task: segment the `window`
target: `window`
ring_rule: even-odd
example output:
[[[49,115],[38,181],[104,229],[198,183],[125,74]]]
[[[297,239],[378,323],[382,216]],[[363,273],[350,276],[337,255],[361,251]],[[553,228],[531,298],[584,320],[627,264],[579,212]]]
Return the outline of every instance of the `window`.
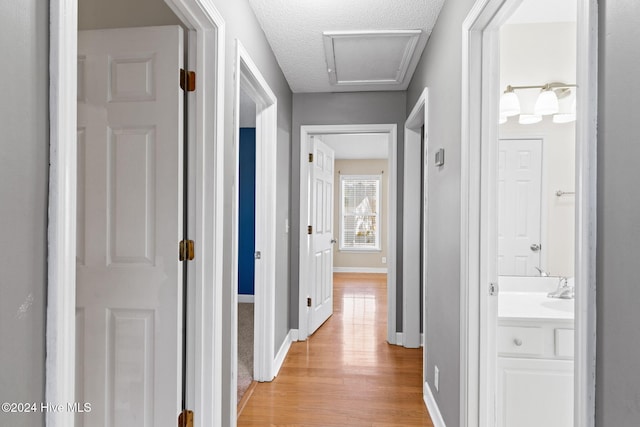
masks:
[[[341,189],[340,198],[341,202],[340,235],[340,250],[369,251],[380,250],[380,219],[379,208],[381,184],[381,175],[341,175]]]

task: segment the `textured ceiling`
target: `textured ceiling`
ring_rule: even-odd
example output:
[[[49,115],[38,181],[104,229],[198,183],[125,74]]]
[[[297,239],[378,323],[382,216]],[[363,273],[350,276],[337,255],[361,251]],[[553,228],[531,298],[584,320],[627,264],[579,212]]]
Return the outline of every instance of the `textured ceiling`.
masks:
[[[384,87],[335,86],[330,84],[323,42],[323,31],[410,30],[423,30],[413,60],[413,64],[402,87],[386,88],[390,90],[406,89],[415,67],[438,16],[444,0],[249,0],[290,86],[293,92],[329,92],[363,90],[384,90]]]

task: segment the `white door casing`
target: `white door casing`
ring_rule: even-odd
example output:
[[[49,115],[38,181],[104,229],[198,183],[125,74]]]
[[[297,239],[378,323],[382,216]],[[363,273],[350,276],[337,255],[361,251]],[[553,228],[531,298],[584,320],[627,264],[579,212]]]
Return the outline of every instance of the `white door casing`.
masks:
[[[495,391],[496,355],[495,348],[496,298],[489,296],[490,283],[496,278],[492,267],[497,257],[497,249],[490,239],[497,234],[492,223],[495,195],[491,195],[492,172],[498,170],[494,160],[498,138],[498,108],[501,89],[499,81],[499,28],[520,4],[522,0],[477,0],[462,25],[462,72],[461,221],[460,360],[460,425],[467,427],[495,425]],[[576,141],[576,242],[575,275],[579,288],[576,293],[575,325],[574,426],[595,426],[595,302],[596,200],[597,99],[598,4],[596,0],[577,1],[577,84],[581,93],[577,100]]]
[[[92,403],[92,409],[78,425],[95,426],[156,425],[168,419],[174,419],[180,410],[182,367],[182,270],[177,254],[177,245],[183,234],[183,94],[179,86],[179,72],[183,62],[183,36],[181,27],[172,26],[78,32],[78,178],[76,335],[77,339],[76,401]]]
[[[541,189],[542,167],[542,139],[501,139],[499,142],[498,161],[498,275],[538,276],[539,272],[534,267],[541,268],[541,253],[544,249],[541,245]]]
[[[396,216],[397,194],[394,190],[397,186],[397,124],[354,124],[352,125],[300,125],[300,136],[301,148],[299,153],[300,179],[299,215],[298,219],[299,229],[298,235],[300,255],[299,259],[298,284],[299,289],[298,300],[298,340],[306,340],[309,335],[307,318],[308,314],[307,300],[308,290],[308,274],[311,263],[312,254],[307,227],[309,223],[310,200],[309,187],[310,163],[308,162],[309,142],[312,136],[330,134],[386,133],[388,137],[389,151],[389,207],[386,223],[388,234],[388,242],[387,305],[388,309],[387,326],[387,341],[393,344],[397,343],[396,322],[396,264],[395,260],[396,248]]]
[[[313,136],[310,142],[309,152],[313,154],[310,177],[311,183],[310,187],[311,203],[310,218],[311,232],[312,263],[309,270],[309,295],[311,302],[308,318],[308,330],[311,335],[333,314],[333,244],[335,243],[333,213],[334,187],[334,172],[335,154],[333,150],[321,141],[321,137]]]

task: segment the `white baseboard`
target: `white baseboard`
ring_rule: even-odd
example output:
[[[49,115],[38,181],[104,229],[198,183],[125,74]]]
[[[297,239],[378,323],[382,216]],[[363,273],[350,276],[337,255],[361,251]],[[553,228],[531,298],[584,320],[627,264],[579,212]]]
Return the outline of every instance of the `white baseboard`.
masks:
[[[387,268],[381,268],[359,267],[334,267],[333,270],[334,273],[385,273],[389,272]]]
[[[273,377],[275,378],[278,374],[281,368],[285,358],[292,344],[292,340],[293,330],[290,330],[280,348],[274,360],[274,368]],[[297,329],[296,334],[297,336]]]
[[[440,412],[439,408],[432,392],[430,388],[428,383],[425,382],[423,391],[424,395],[423,398],[428,410],[430,416],[435,427],[447,427]]]
[[[403,333],[401,332],[396,332],[396,340],[395,345],[402,346],[403,346]]]
[[[403,338],[403,333],[401,332],[396,332],[396,341],[395,343],[391,343],[399,346],[403,346],[404,345]],[[424,335],[422,332],[420,335],[420,346],[423,347],[424,347]]]
[[[291,329],[289,333],[291,337],[291,341],[293,342],[297,342],[299,339],[299,330],[297,329]]]
[[[238,294],[238,303],[253,303],[255,302],[255,298],[254,295]]]

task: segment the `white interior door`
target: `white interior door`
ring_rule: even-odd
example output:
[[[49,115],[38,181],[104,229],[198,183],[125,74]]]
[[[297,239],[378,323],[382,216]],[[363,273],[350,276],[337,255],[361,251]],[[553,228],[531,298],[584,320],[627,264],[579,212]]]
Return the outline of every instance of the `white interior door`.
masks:
[[[310,267],[309,293],[311,300],[311,304],[309,316],[309,335],[314,332],[333,314],[333,245],[335,241],[334,236],[333,205],[334,183],[334,151],[325,144],[317,137],[311,137],[310,150],[313,155],[313,162],[310,169],[311,185],[310,193],[311,207],[310,213],[312,230],[311,240],[312,256]]]
[[[542,164],[542,139],[500,139],[499,144],[499,153],[498,157],[499,169],[498,204],[498,275],[537,276],[538,272],[534,267],[540,267],[541,246],[541,186]]]
[[[92,412],[79,415],[76,421],[79,426],[148,426],[175,425],[181,407],[182,349],[182,271],[178,256],[178,245],[183,233],[183,95],[179,85],[179,71],[183,62],[183,35],[180,26],[78,32],[78,153],[77,332],[77,401],[92,403]]]

